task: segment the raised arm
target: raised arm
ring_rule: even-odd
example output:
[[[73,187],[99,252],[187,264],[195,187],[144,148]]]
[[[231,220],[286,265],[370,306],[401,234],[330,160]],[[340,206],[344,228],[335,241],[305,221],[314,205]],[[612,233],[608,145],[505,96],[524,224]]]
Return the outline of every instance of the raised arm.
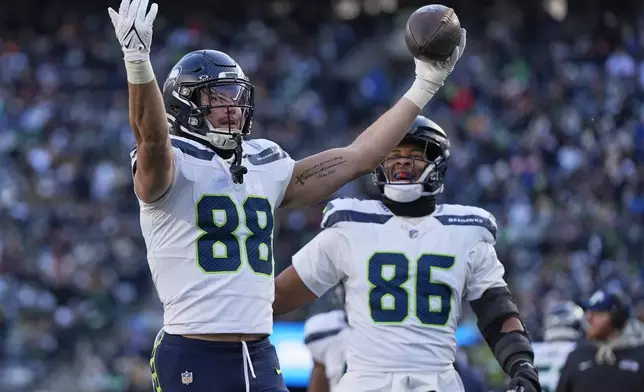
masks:
[[[127,74],[129,95],[129,119],[136,142],[136,162],[134,168],[134,182],[135,192],[142,201],[150,203],[162,197],[172,184],[174,173],[174,161],[169,132],[162,95],[157,83],[149,58],[153,24],[158,10],[157,4],[153,4],[147,13],[148,0],[122,0],[118,13],[112,9],[108,9],[118,39],[124,54],[124,60]]]
[[[416,79],[409,91],[398,102],[371,125],[349,146],[328,150],[296,162],[293,174],[281,206],[296,207],[316,203],[332,194],[347,183],[374,170],[397,145],[403,138],[415,118],[443,84],[445,79],[451,72],[464,50],[466,42],[466,31],[462,29],[460,45],[447,61],[424,61],[416,60]]]

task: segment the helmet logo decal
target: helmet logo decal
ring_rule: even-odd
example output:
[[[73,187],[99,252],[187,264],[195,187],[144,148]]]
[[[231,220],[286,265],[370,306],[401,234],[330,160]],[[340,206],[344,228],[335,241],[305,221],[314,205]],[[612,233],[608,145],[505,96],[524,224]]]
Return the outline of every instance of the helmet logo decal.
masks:
[[[590,305],[596,305],[596,304],[605,300],[605,293],[602,291],[596,291],[591,297],[589,301],[590,303]]]
[[[163,90],[165,91],[167,87],[173,84],[181,73],[182,71],[182,66],[178,65],[177,64],[170,72],[163,86]]]
[[[174,67],[169,74],[168,77],[169,81],[171,79],[176,79],[181,72],[182,70],[182,66],[178,65],[179,66]]]

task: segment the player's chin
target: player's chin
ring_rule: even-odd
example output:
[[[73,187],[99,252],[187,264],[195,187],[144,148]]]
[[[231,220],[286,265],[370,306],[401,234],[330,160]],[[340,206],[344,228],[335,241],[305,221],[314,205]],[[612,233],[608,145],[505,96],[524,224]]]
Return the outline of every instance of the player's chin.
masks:
[[[214,128],[219,129],[230,129],[231,131],[235,131],[240,132],[242,125],[242,121],[240,116],[235,116],[231,115],[230,118],[226,115],[221,115],[219,116],[213,116],[209,118],[210,122]]]

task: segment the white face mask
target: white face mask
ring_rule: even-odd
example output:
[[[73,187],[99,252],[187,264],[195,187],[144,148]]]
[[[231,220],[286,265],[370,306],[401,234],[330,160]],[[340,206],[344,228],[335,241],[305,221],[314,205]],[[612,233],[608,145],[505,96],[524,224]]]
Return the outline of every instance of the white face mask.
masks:
[[[423,190],[422,184],[385,184],[384,187],[384,195],[389,199],[396,202],[403,203],[408,203],[414,201],[418,199],[422,196]]]
[[[410,184],[406,183],[402,184],[390,183],[384,185],[384,196],[393,201],[401,203],[408,203],[417,200],[423,196],[433,196],[443,192],[443,186],[434,192],[424,192],[423,184],[419,183]],[[418,181],[421,182],[427,178],[435,166],[436,165],[431,162],[421,175]]]

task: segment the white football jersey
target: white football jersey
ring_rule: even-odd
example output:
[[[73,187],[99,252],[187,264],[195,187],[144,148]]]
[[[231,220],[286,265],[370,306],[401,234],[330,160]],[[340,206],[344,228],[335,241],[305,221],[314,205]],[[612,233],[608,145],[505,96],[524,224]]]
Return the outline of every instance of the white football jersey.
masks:
[[[330,392],[334,391],[346,370],[346,349],[348,332],[345,312],[342,310],[334,310],[329,312],[317,314],[307,320],[304,327],[305,333],[305,343],[310,352],[314,362],[321,364],[325,367],[325,371],[329,384]]]
[[[534,364],[539,373],[539,378],[543,392],[555,392],[560,376],[561,371],[566,362],[568,356],[574,349],[577,343],[570,341],[550,341],[546,342],[541,342],[533,343],[534,359]]]
[[[456,342],[455,333],[460,315],[462,298],[472,301],[478,299],[489,288],[506,286],[503,276],[504,268],[497,258],[494,247],[497,224],[491,214],[480,208],[456,205],[439,205],[433,214],[420,218],[395,217],[382,202],[351,199],[337,199],[327,205],[322,223],[323,231],[294,256],[293,265],[302,280],[312,292],[319,296],[342,281],[346,292],[346,310],[350,327],[349,345],[347,349],[348,370],[370,372],[443,372],[452,368],[455,358]]]
[[[272,249],[274,218],[274,210],[281,203],[292,174],[294,162],[276,143],[261,139],[243,142],[243,164],[248,170],[242,185],[233,183],[228,163],[204,145],[186,138],[171,135],[176,170],[173,185],[163,198],[151,204],[140,201],[140,223],[148,254],[148,260],[153,280],[164,309],[164,330],[171,334],[253,333],[272,334],[272,302],[274,298],[274,273]],[[131,154],[133,171],[137,157],[135,149]]]

